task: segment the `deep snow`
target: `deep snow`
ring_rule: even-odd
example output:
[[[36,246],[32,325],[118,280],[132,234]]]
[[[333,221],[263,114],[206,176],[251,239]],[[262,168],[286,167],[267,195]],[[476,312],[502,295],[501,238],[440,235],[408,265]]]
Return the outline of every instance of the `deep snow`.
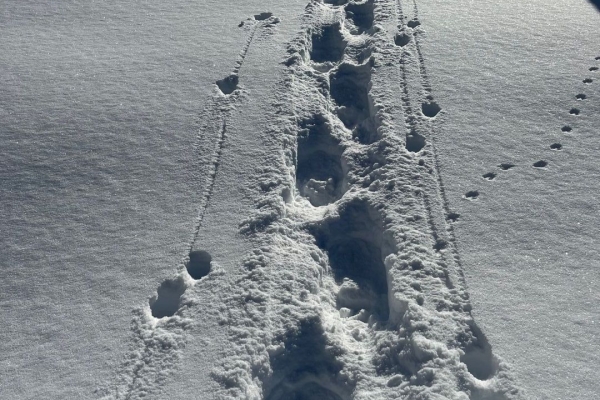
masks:
[[[0,388],[2,398],[360,398],[594,398],[598,358],[597,331],[598,311],[595,189],[598,110],[596,10],[584,1],[486,4],[402,0],[354,3],[339,1],[281,4],[263,2],[191,4],[9,4],[2,13],[2,77],[2,211],[6,249],[0,295],[4,327]]]

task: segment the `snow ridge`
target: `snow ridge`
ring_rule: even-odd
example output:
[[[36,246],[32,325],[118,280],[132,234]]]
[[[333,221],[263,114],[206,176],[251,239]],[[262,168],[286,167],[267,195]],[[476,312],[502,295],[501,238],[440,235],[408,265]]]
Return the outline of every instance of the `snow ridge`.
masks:
[[[243,264],[246,272],[237,282],[221,308],[232,348],[222,351],[223,363],[211,372],[223,389],[215,397],[277,400],[286,398],[361,399],[379,398],[460,399],[517,399],[523,397],[506,363],[492,353],[491,346],[474,321],[451,224],[459,217],[448,209],[433,146],[435,117],[441,110],[433,98],[418,40],[421,30],[415,1],[411,5],[414,17],[406,22],[404,2],[387,0],[345,1],[341,0],[311,1],[305,9],[303,29],[290,45],[287,59],[288,75],[279,86],[270,120],[275,122],[263,139],[282,148],[256,177],[256,185],[262,189],[255,214],[244,222],[239,230],[260,244]]]

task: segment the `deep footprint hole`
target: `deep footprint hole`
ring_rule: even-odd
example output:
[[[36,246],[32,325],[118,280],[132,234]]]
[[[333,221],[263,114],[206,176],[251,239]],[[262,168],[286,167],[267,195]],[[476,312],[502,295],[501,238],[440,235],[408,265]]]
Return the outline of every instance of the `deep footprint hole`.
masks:
[[[446,219],[451,222],[456,222],[459,220],[460,216],[460,214],[452,212],[451,212],[447,215]]]
[[[593,81],[593,79],[591,78],[585,78],[583,81],[583,83],[587,84],[591,84]]]
[[[254,15],[254,19],[258,21],[266,20],[267,19],[272,17],[274,15],[270,12],[265,12],[258,14]]]
[[[570,132],[572,131],[572,127],[567,125],[565,127],[564,125],[561,129],[562,132]]]
[[[538,161],[533,164],[533,167],[538,168],[543,168],[547,166],[549,164],[546,161],[542,160]]]
[[[346,46],[346,42],[343,37],[340,24],[325,25],[312,34],[312,46],[310,54],[312,60],[319,63],[324,62],[337,62],[342,59]]]
[[[410,152],[416,153],[420,151],[425,147],[426,143],[425,137],[414,131],[408,133],[406,137],[405,148]]]
[[[472,191],[468,191],[465,195],[465,199],[466,198],[470,200],[474,200],[478,198],[480,193],[476,190]]]
[[[431,101],[429,102],[423,102],[421,107],[422,109],[422,113],[427,117],[432,118],[436,116],[441,110],[441,107],[435,102]]]
[[[515,167],[515,165],[511,163],[502,163],[498,166],[503,170],[506,171],[511,169]]]
[[[578,115],[580,114],[580,110],[576,108],[573,108],[568,112],[572,115]]]
[[[186,266],[188,273],[193,279],[198,280],[206,276],[210,273],[212,266],[212,258],[210,254],[205,251],[197,250],[189,253],[189,261]]]
[[[594,72],[599,70],[599,67],[590,67],[589,70],[590,71]]]
[[[346,15],[348,19],[352,20],[352,21],[356,27],[363,31],[370,29],[373,25],[374,19],[374,0],[368,0],[362,3],[351,3],[346,6]]]
[[[403,47],[410,43],[411,38],[410,35],[405,32],[401,32],[397,33],[394,39],[395,44],[398,46]]]
[[[550,145],[550,148],[553,150],[560,150],[562,149],[562,145],[559,143],[554,143]]]
[[[237,75],[233,74],[223,79],[216,82],[216,83],[223,94],[228,95],[230,94],[237,89],[237,86],[239,82],[239,79]]]
[[[340,65],[336,71],[330,76],[330,84],[331,96],[339,107],[337,111],[338,116],[344,125],[349,129],[354,129],[363,121],[371,117],[371,108],[370,104],[369,93],[371,82],[371,61],[364,64],[357,66],[345,63]]]
[[[179,278],[165,280],[157,290],[157,296],[152,297],[150,300],[150,306],[152,315],[156,318],[172,317],[180,307],[181,301],[181,297],[186,289],[183,280]]]
[[[296,329],[290,329],[282,339],[285,348],[276,355],[270,356],[270,363],[273,373],[263,386],[266,400],[349,400],[352,387],[335,380],[342,368],[342,364],[335,359],[335,355],[326,339],[323,329],[319,319],[302,320]]]
[[[584,100],[588,97],[584,94],[577,94],[576,97],[577,100]]]
[[[420,25],[421,25],[420,21],[416,19],[414,19],[409,21],[408,20],[407,26],[410,28],[415,28]]]

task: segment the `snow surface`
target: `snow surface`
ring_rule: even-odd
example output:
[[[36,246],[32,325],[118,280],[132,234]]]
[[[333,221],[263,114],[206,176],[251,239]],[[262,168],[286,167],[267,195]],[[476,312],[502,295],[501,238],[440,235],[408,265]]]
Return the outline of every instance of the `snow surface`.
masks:
[[[0,398],[339,399],[448,399],[597,398],[598,343],[597,194],[599,105],[598,12],[589,2],[492,2],[412,0],[316,1],[307,2],[215,2],[56,3],[24,2],[5,4],[1,14],[0,112],[3,140],[0,175],[3,254],[0,300],[4,330],[0,362]]]

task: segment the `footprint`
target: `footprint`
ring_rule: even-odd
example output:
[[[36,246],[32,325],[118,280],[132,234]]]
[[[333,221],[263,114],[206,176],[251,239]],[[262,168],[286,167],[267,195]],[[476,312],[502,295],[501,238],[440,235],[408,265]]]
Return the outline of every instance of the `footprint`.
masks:
[[[347,18],[353,22],[353,23],[361,32],[369,29],[373,26],[374,18],[374,0],[368,0],[363,3],[349,3],[346,7],[346,14]]]
[[[476,200],[479,196],[480,193],[476,190],[472,191],[470,191],[466,193],[464,197],[467,199],[472,200]]]
[[[406,137],[405,148],[410,152],[416,153],[420,151],[425,147],[426,143],[426,139],[414,130],[408,133]]]
[[[514,167],[515,167],[515,165],[510,163],[503,163],[499,165],[499,169],[500,168],[505,171],[509,170]]]
[[[591,78],[585,78],[583,81],[583,83],[587,84],[591,84],[593,81],[593,79]]]
[[[577,94],[576,97],[577,100],[584,100],[588,97],[584,94]]]
[[[590,71],[594,72],[599,70],[599,67],[590,67],[589,70]]]
[[[313,206],[320,206],[332,203],[341,197],[342,191],[343,170],[341,156],[344,150],[337,139],[331,135],[331,127],[323,116],[317,115],[300,123],[300,131],[298,137],[296,179],[298,189],[300,194],[309,199]]]
[[[483,178],[489,181],[491,181],[495,179],[497,175],[496,173],[490,172],[483,175]]]
[[[254,19],[258,21],[266,20],[267,19],[272,17],[274,15],[270,12],[265,12],[258,14],[254,15]]]
[[[533,167],[538,168],[544,168],[549,164],[546,161],[542,160],[540,160],[533,164]]]
[[[216,82],[217,85],[223,94],[228,95],[230,94],[237,89],[237,86],[239,82],[239,77],[235,74],[233,74],[223,79]]]
[[[204,277],[210,273],[212,266],[212,258],[210,254],[205,251],[197,250],[189,253],[189,261],[186,265],[187,272],[193,279],[198,280]]]
[[[554,143],[550,145],[550,148],[553,150],[558,150],[556,151],[562,150],[562,145],[559,143]]]
[[[580,110],[576,108],[573,108],[568,112],[572,115],[578,115],[580,114]]]
[[[420,25],[421,25],[420,21],[416,19],[415,19],[408,21],[407,26],[410,28],[414,28]]]
[[[428,101],[430,102],[423,102],[421,108],[422,106],[422,113],[427,117],[432,118],[436,116],[441,110],[441,108],[437,103],[433,101]]]
[[[561,128],[562,133],[563,132],[570,132],[572,131],[572,127],[567,125],[566,125]]]
[[[186,289],[185,283],[181,277],[171,279],[167,279],[161,284],[157,290],[157,294],[150,299],[149,303],[152,315],[156,318],[172,317],[176,313],[180,306],[182,296]]]
[[[281,351],[275,352],[269,357],[272,373],[263,385],[264,395],[264,400],[304,400],[312,399],[335,400],[349,400],[353,389],[343,381],[339,374],[343,365],[335,359],[335,351],[327,340],[321,322],[316,318],[299,322],[299,327],[291,328],[284,336]]]
[[[411,36],[405,32],[401,32],[397,33],[394,39],[395,44],[398,46],[403,47],[407,45],[411,40]]]
[[[365,200],[355,199],[341,206],[338,218],[332,218],[324,221],[317,229],[315,236],[318,246],[328,253],[329,261],[336,281],[340,286],[337,301],[338,310],[343,308],[348,317],[356,316],[365,323],[371,316],[380,321],[388,321],[389,315],[387,271],[383,261],[383,229],[377,211],[371,208]]]
[[[319,63],[326,62],[339,62],[342,58],[347,44],[343,37],[340,24],[334,24],[330,25],[326,25],[312,34],[312,46],[310,52],[311,59],[315,62]]]
[[[459,220],[460,216],[460,214],[452,212],[450,212],[447,216],[446,218],[447,220],[452,222],[456,222]]]

